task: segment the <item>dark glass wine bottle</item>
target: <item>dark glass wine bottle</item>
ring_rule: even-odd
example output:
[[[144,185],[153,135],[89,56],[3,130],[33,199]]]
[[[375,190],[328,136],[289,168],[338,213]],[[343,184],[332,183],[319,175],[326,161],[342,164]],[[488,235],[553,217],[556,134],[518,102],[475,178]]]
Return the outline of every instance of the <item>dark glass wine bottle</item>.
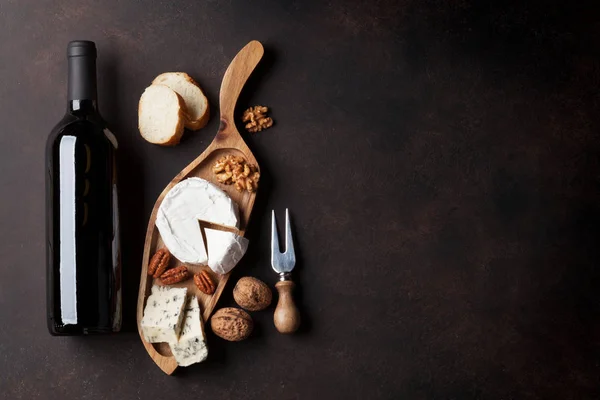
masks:
[[[115,153],[118,145],[98,111],[96,81],[96,48],[94,43],[89,41],[74,41],[69,43],[67,50],[68,68],[68,105],[66,114],[49,135],[46,148],[47,260],[47,320],[50,333],[54,335],[77,335],[116,332],[121,328],[121,273]]]

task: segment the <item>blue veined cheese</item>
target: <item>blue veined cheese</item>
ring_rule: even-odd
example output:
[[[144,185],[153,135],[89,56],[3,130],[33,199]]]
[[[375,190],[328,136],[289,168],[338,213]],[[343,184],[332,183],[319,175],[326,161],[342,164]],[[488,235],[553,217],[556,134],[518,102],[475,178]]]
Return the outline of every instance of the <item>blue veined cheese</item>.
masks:
[[[145,338],[149,343],[170,342],[176,342],[180,334],[184,315],[184,309],[186,302],[187,288],[173,288],[166,286],[160,286],[154,285],[151,290],[151,294],[148,298],[141,323],[141,328]]]
[[[155,223],[166,246],[174,257],[183,262],[194,264],[205,264],[208,259],[199,223],[198,221],[204,221],[237,229],[239,225],[238,206],[226,193],[214,185],[201,178],[193,177],[181,181],[170,189],[159,207]]]
[[[192,364],[201,362],[205,360],[208,354],[208,349],[205,340],[200,309],[197,298],[193,295],[189,300],[185,310],[185,318],[182,331],[178,341],[170,344],[171,351],[179,366],[188,366]]]

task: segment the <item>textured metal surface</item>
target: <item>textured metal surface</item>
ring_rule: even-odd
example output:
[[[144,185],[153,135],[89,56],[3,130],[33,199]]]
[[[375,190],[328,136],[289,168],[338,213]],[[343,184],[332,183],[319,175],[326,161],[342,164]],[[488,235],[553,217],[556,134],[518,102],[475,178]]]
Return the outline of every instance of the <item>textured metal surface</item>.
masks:
[[[600,29],[592,1],[310,1],[176,1],[7,0],[0,2],[0,259],[0,399],[533,399],[599,399],[600,356],[600,245],[599,125]],[[230,291],[239,277],[251,274],[274,286],[278,277],[270,270],[270,210],[293,209],[297,264],[295,298],[302,313],[301,332],[292,336],[279,335],[272,326],[273,308],[251,314],[256,326],[252,338],[240,343],[225,343],[209,333],[210,354],[207,362],[166,377],[149,359],[135,331],[135,309],[145,228],[153,203],[166,184],[210,143],[218,128],[217,101],[222,75],[236,52],[252,38],[262,41],[267,53],[240,100],[238,112],[256,103],[271,106],[275,127],[245,138],[261,165],[261,186],[248,233],[250,248],[220,300],[220,306],[234,305]],[[95,40],[98,46],[99,98],[101,110],[119,140],[124,277],[125,333],[110,337],[52,338],[46,333],[44,284],[44,142],[49,131],[64,113],[66,94],[66,43],[76,38]],[[202,85],[214,110],[207,128],[187,135],[176,148],[159,148],[142,141],[137,131],[137,102],[144,89],[158,73],[185,70]]]
[[[280,274],[280,280],[284,280],[287,279],[289,274],[294,268],[296,263],[296,259],[293,242],[292,230],[289,215],[289,210],[286,208],[285,229],[285,252],[280,252],[275,211],[272,211],[271,230],[271,264],[273,269]]]

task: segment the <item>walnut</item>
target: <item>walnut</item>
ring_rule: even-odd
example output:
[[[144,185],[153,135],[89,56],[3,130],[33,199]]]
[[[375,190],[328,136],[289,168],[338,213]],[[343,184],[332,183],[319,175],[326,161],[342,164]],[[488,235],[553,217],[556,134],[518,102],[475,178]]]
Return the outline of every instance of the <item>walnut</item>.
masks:
[[[245,127],[248,132],[254,133],[259,132],[272,126],[273,125],[273,121],[271,117],[267,117],[266,114],[268,111],[268,107],[262,106],[255,106],[251,107],[244,112],[242,117],[242,121],[246,123]]]
[[[252,319],[248,313],[240,309],[230,307],[220,309],[212,316],[210,321],[213,332],[218,336],[229,341],[240,341],[246,339],[251,333],[253,329],[253,323]]]
[[[233,183],[232,180],[232,175],[231,173],[223,172],[224,173],[217,174],[217,180],[221,183],[229,184]]]
[[[241,157],[237,156],[227,155],[217,160],[213,167],[213,171],[215,174],[218,182],[228,185],[235,184],[236,189],[239,191],[255,192],[257,190],[260,174],[256,166],[248,163]]]
[[[243,178],[241,178],[236,181],[235,186],[238,191],[242,191],[246,189],[245,179]]]
[[[253,181],[252,179],[246,179],[246,188],[248,192],[254,192],[256,189],[256,185]]]
[[[272,293],[269,287],[264,282],[252,277],[243,277],[238,281],[233,290],[233,295],[235,302],[243,308],[250,311],[259,311],[265,309],[271,304],[272,298]]]

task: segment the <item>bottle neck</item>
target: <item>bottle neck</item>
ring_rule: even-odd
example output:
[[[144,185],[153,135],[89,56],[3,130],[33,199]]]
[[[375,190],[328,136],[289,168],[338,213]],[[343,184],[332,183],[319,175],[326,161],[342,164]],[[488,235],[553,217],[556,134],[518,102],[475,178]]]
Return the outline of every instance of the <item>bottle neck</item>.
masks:
[[[95,55],[88,55],[72,56],[68,57],[68,111],[97,111],[97,97],[96,74],[96,59]]]
[[[98,112],[97,102],[94,100],[69,100],[68,103],[67,108],[69,112],[93,113]]]

